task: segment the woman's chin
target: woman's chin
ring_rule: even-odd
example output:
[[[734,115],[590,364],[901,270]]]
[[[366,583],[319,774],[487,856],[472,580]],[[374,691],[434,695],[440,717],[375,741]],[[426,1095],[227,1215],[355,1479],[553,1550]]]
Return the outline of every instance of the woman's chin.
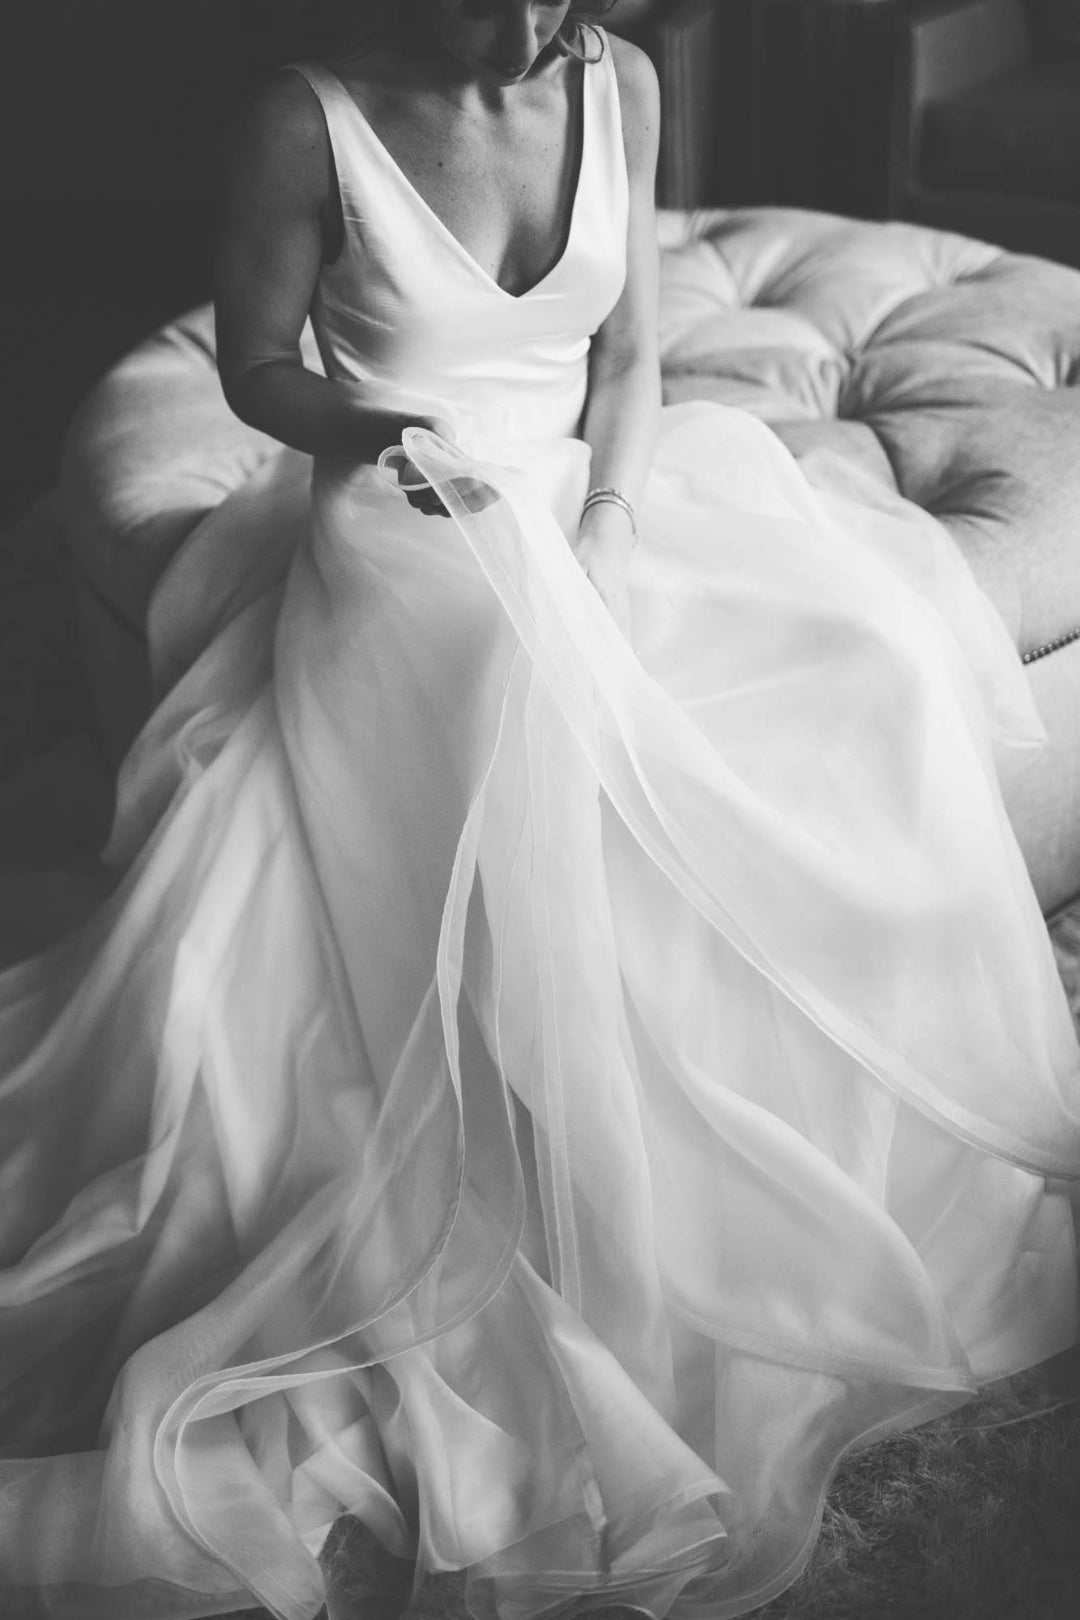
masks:
[[[521,83],[528,74],[528,69],[517,72],[512,72],[500,69],[486,68],[486,75],[500,85],[510,86]]]
[[[514,63],[507,63],[495,58],[481,58],[476,65],[486,78],[502,85],[514,85],[523,81],[535,65],[535,60],[522,66]]]

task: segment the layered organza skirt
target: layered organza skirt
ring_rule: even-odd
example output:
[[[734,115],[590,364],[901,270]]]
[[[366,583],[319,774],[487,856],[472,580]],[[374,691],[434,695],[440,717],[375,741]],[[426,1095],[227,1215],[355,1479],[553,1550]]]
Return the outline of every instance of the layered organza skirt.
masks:
[[[829,1475],[844,1450],[956,1404],[981,1382],[1052,1355],[1077,1337],[1076,1250],[1066,1179],[1080,1172],[1080,1056],[1043,923],[1003,808],[998,781],[1039,746],[1039,726],[1007,634],[937,525],[897,499],[815,491],[763,426],[706,404],[667,411],[632,572],[633,646],[622,639],[565,543],[589,477],[583,444],[449,447],[424,432],[406,437],[452,519],[421,517],[371,468],[349,475],[284,452],[198,529],[158,590],[151,630],[163,700],[126,762],[110,856],[121,875],[115,896],[79,935],[0,978],[0,1414],[0,1609],[23,1620],[178,1620],[261,1603],[281,1620],[311,1620],[325,1597],[318,1553],[335,1518],[350,1512],[421,1571],[467,1568],[474,1612],[521,1620],[614,1602],[701,1620],[746,1612],[791,1580],[809,1551]]]

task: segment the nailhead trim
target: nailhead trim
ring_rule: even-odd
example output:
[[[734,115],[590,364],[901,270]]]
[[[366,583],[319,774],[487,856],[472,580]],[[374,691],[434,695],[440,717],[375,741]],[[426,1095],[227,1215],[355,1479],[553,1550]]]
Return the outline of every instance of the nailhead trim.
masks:
[[[1024,665],[1030,664],[1080,639],[1080,626],[1056,638],[1029,651],[1022,656],[1022,661]]]

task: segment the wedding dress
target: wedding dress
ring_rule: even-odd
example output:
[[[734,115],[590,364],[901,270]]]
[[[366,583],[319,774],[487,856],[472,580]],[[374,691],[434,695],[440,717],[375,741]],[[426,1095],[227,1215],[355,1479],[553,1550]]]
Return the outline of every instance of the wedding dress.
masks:
[[[335,1516],[351,1512],[421,1570],[466,1569],[473,1610],[516,1620],[614,1602],[708,1620],[753,1609],[796,1575],[814,1539],[826,1482],[843,1451],[959,1402],[982,1382],[1055,1353],[1077,1337],[1076,1251],[1066,1178],[1080,1171],[1080,1058],[1042,920],[1002,807],[998,777],[1030,756],[1040,734],[1015,650],[938,525],[898,499],[815,489],[769,431],[749,416],[707,403],[666,410],[632,566],[633,646],[619,632],[567,546],[590,475],[580,424],[589,342],[623,283],[627,193],[616,83],[609,56],[584,71],[582,161],[566,250],[540,283],[514,297],[484,273],[419,197],[330,72],[303,67],[327,117],[345,210],[345,251],[322,275],[312,319],[328,373],[362,382],[373,401],[451,418],[456,445],[413,429],[406,446],[453,516],[421,516],[376,468],[316,464],[285,450],[198,528],[161,583],[150,622],[163,700],[126,760],[110,856],[122,874],[115,897],[77,935],[1,977],[0,1610],[61,1620],[177,1620],[260,1603],[281,1620],[310,1620],[325,1596],[317,1555]]]

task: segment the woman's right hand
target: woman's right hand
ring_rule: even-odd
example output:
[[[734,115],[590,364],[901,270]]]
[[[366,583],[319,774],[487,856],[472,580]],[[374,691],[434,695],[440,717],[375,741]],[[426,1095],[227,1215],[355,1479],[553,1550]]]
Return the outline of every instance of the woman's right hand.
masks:
[[[425,476],[403,450],[401,459],[397,466],[397,480],[412,507],[426,515],[450,516],[441,499],[425,480]],[[497,499],[497,492],[488,485],[471,478],[451,479],[451,484],[469,512],[479,512]],[[444,419],[432,416],[413,418],[408,425],[427,429],[453,446],[456,442],[454,428]],[[422,488],[407,488],[415,484],[422,484]]]
[[[421,484],[425,487],[417,489],[405,487],[404,492],[409,505],[426,515],[449,516],[447,509],[436,493],[425,481],[425,475],[406,455],[398,467],[397,476],[399,486]],[[447,420],[436,416],[416,416],[409,425],[428,430],[452,445],[456,442],[453,427]]]

